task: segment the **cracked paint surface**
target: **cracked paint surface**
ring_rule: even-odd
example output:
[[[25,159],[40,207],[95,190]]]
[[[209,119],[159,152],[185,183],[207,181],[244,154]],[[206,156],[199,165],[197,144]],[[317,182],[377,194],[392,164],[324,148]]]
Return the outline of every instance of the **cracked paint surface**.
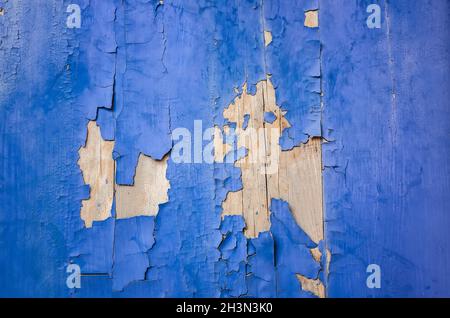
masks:
[[[77,0],[82,12],[82,28],[69,30],[65,25],[67,1],[3,1],[0,17],[0,262],[0,295],[43,297],[240,297],[447,296],[450,289],[448,229],[448,144],[444,142],[449,131],[447,106],[448,91],[438,87],[447,81],[448,60],[446,34],[448,3],[444,1],[379,1],[383,13],[381,30],[368,30],[365,23],[368,1],[338,2],[311,0],[182,1],[178,0]],[[249,226],[256,209],[229,210],[226,206],[228,196],[252,189],[241,162],[248,154],[223,143],[236,126],[246,129],[256,125],[254,115],[228,113],[240,98],[255,100],[265,97],[270,103],[255,102],[258,126],[279,127],[280,137],[272,141],[280,156],[276,174],[262,175],[264,180],[262,226]],[[171,132],[181,126],[194,133],[196,120],[201,120],[204,128],[215,127],[215,163],[176,164],[171,158]],[[371,263],[381,264],[384,288],[376,291],[365,287],[366,266]],[[81,265],[82,289],[66,288],[67,264]],[[129,202],[119,199],[132,192],[156,194],[157,208],[151,196]],[[84,218],[87,205],[101,197],[100,209]],[[242,158],[228,163],[227,155],[237,152]],[[88,161],[89,148],[98,153]],[[111,160],[116,168],[111,184]],[[137,190],[156,183],[161,187]],[[111,186],[117,188],[111,201]],[[150,181],[156,172],[158,183]]]
[[[238,96],[224,111],[224,117],[230,124],[234,124],[236,129],[236,150],[245,149],[246,153],[237,159],[234,166],[241,169],[242,189],[229,192],[222,205],[224,215],[243,215],[246,225],[245,233],[247,237],[252,238],[258,237],[259,233],[270,229],[270,222],[269,201],[273,198],[280,198],[290,203],[292,211],[298,224],[317,243],[323,239],[322,189],[320,140],[316,138],[303,145],[284,151],[280,150],[279,139],[284,130],[291,126],[284,116],[287,111],[282,111],[275,101],[275,91],[270,79],[257,83],[255,95],[248,94],[246,85],[244,85],[242,95]],[[275,119],[271,123],[265,120],[267,112],[273,114]]]
[[[141,154],[136,167],[132,185],[115,185],[115,163],[112,156],[114,141],[106,141],[102,139],[99,128],[94,121],[89,121],[86,145],[79,150],[79,157],[78,164],[83,174],[84,182],[90,186],[90,195],[88,199],[82,201],[80,216],[85,222],[86,227],[91,228],[93,221],[103,221],[111,216],[113,197],[115,201],[115,216],[119,219],[141,216],[155,216],[159,209],[159,205],[168,201],[168,191],[170,184],[166,178],[167,164],[167,156],[158,161]]]

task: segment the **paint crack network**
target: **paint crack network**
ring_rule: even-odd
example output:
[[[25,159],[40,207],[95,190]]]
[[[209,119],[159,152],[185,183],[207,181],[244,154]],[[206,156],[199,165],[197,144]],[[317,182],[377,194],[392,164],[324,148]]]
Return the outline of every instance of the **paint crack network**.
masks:
[[[216,127],[215,160],[221,164],[234,151],[240,154],[233,165],[241,170],[242,188],[236,191],[229,191],[222,205],[222,217],[224,221],[231,216],[242,216],[245,222],[244,231],[246,237],[252,242],[259,240],[267,233],[274,235],[270,220],[279,222],[275,215],[271,215],[277,202],[286,202],[282,209],[288,209],[301,233],[296,234],[305,236],[305,242],[299,245],[292,242],[286,243],[295,251],[309,246],[309,252],[304,257],[321,264],[326,262],[326,258],[322,261],[323,237],[322,187],[321,138],[311,138],[305,143],[282,152],[279,142],[280,136],[290,125],[285,116],[286,112],[276,104],[274,87],[269,78],[257,83],[255,95],[249,93],[245,84],[240,95],[236,97],[230,105],[224,109],[223,116],[228,121],[221,130]],[[325,297],[325,288],[319,277],[311,278],[295,274],[303,290],[311,293],[318,297]],[[223,245],[228,246],[229,235],[226,231]],[[238,248],[239,237],[235,237],[233,248]],[[290,218],[286,216],[280,219]],[[230,252],[226,250],[226,255]]]
[[[325,297],[324,277],[330,254],[324,245],[322,187],[321,137],[311,137],[305,142],[287,147],[280,146],[280,136],[292,125],[285,117],[287,112],[277,105],[274,85],[269,77],[256,83],[256,90],[250,93],[246,83],[239,94],[222,112],[227,124],[214,127],[214,164],[226,165],[227,157],[235,151],[238,158],[231,164],[240,171],[241,189],[229,189],[220,204],[222,212],[220,226],[221,240],[216,247],[220,254],[217,263],[221,296],[274,296],[297,297],[300,289],[318,297]],[[124,120],[138,117],[134,103],[142,97],[128,87],[127,93],[136,99],[118,101],[124,105],[115,110],[98,107],[96,119],[88,122],[85,145],[79,149],[79,165],[84,181],[90,188],[90,197],[83,200],[79,216],[94,237],[99,229],[94,223],[107,227],[109,218],[113,223],[112,258],[112,287],[115,292],[135,287],[138,282],[160,283],[156,276],[159,269],[152,267],[151,250],[159,248],[155,237],[156,217],[162,204],[169,202],[169,177],[168,166],[171,153],[166,139],[157,142],[157,146],[148,148],[139,131],[134,135],[138,144],[128,149],[124,148],[123,133],[110,132],[112,126],[119,132],[129,124]],[[152,45],[146,41],[136,43],[120,43],[114,52],[115,68],[112,87],[113,105],[116,94],[120,97],[124,88],[120,74],[126,79],[127,69],[120,69],[129,62],[116,63],[126,45],[138,47]],[[163,65],[160,71],[163,77],[168,75],[168,35],[164,27],[164,14],[155,14],[154,22],[159,25],[161,36],[150,39],[160,42],[161,51],[156,60]],[[305,14],[304,27],[318,28],[318,10],[307,10]],[[279,35],[263,29],[263,47],[273,47]],[[122,172],[128,172],[134,155],[139,149],[132,183]],[[162,120],[161,128],[166,124],[171,132],[170,103],[162,105],[169,111]],[[147,106],[144,116],[156,114],[156,105]],[[128,11],[113,14],[116,26]],[[185,291],[190,289],[188,278],[182,284]],[[163,131],[149,129],[148,137]],[[169,290],[160,290],[155,295],[164,295]],[[127,119],[118,116],[125,112],[129,112]],[[115,123],[106,125],[106,116]],[[232,287],[226,279],[232,278],[235,283]],[[233,143],[223,142],[232,138]],[[164,151],[153,151],[163,147]],[[159,260],[164,266],[166,261]]]

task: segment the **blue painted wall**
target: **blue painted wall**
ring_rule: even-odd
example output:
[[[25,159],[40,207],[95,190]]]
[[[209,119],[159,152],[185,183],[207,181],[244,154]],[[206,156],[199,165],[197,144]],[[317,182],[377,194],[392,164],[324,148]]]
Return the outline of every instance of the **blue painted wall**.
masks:
[[[382,10],[382,29],[366,28],[366,6],[373,1],[288,1],[280,0],[192,1],[84,0],[20,1],[1,1],[0,24],[0,296],[115,297],[313,297],[301,289],[294,273],[323,280],[329,297],[450,296],[450,256],[448,203],[450,162],[448,90],[448,1],[378,1]],[[319,244],[323,252],[326,246],[332,254],[328,277],[324,275],[325,259],[319,265],[310,258],[309,249],[316,246],[294,222],[286,202],[271,200],[272,229],[251,240],[244,237],[242,217],[221,217],[221,204],[228,191],[241,189],[240,171],[229,164],[175,164],[170,158],[167,175],[171,185],[168,203],[161,205],[158,216],[98,222],[86,230],[80,217],[80,201],[89,197],[89,187],[84,184],[77,162],[79,148],[85,144],[87,121],[96,119],[104,139],[115,140],[116,181],[121,184],[131,184],[139,152],[160,159],[172,149],[171,130],[181,126],[193,131],[194,120],[202,120],[204,128],[225,123],[222,113],[246,81],[252,93],[257,83],[271,73],[279,105],[288,112],[286,116],[292,126],[281,137],[282,148],[289,149],[313,136],[323,136],[324,189],[326,241]],[[366,266],[374,262],[382,266],[382,289],[366,288]],[[66,8],[69,3],[78,3],[83,11],[81,29],[66,28]],[[81,265],[82,289],[66,288],[66,266],[72,262]],[[320,8],[320,29],[304,28],[304,11]],[[274,41],[265,49],[262,30],[271,30]]]
[[[449,39],[447,30],[449,26],[449,1],[378,1],[383,12],[381,29],[367,30],[365,7],[373,1],[324,1],[321,6],[322,61],[324,100],[323,133],[326,139],[332,141],[323,146],[327,244],[334,254],[330,269],[328,292],[330,296],[394,297],[450,296],[450,236],[446,229],[450,226],[449,180],[450,143],[445,140],[450,131],[449,84]],[[367,264],[379,264],[382,272],[382,285],[380,289],[367,289],[365,285]]]

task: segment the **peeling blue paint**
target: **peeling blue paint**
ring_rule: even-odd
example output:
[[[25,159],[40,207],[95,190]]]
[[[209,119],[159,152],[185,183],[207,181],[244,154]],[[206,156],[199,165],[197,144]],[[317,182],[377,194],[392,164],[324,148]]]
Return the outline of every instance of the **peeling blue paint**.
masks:
[[[329,141],[323,145],[325,215],[327,246],[332,253],[328,283],[328,295],[332,297],[350,296],[359,297],[413,297],[450,296],[450,248],[447,230],[450,224],[449,209],[449,142],[443,142],[450,132],[448,99],[449,92],[444,83],[448,83],[449,43],[447,34],[449,1],[377,1],[333,2],[322,3],[320,10],[324,101],[323,124],[324,137]],[[366,7],[373,2],[379,4],[382,10],[382,29],[368,29],[366,25]],[[370,289],[366,287],[367,266],[373,263],[381,267],[381,289]]]
[[[276,119],[277,118],[275,114],[272,112],[265,112],[264,114],[264,118],[265,122],[269,123],[273,123]]]
[[[0,2],[5,11],[0,21],[0,296],[114,297],[312,297],[311,293],[302,290],[296,274],[323,281],[329,296],[448,296],[450,291],[448,229],[450,225],[448,199],[449,153],[448,91],[441,86],[448,82],[447,1],[378,1],[384,13],[381,30],[368,30],[365,24],[367,0],[353,2],[258,0],[234,1],[137,1],[57,0],[28,2]],[[242,190],[241,171],[230,163],[176,164],[169,158],[167,176],[170,181],[169,202],[161,205],[157,216],[116,220],[113,204],[112,217],[86,230],[80,216],[81,200],[89,198],[89,186],[85,185],[77,163],[79,148],[85,144],[87,121],[96,120],[104,140],[115,140],[116,183],[132,184],[139,153],[160,161],[172,149],[171,131],[179,126],[194,131],[194,120],[202,120],[203,128],[226,125],[222,112],[247,83],[249,93],[256,94],[256,83],[269,76],[276,89],[276,100],[291,125],[280,138],[281,149],[288,150],[322,133],[327,142],[323,146],[326,238],[317,245],[322,254],[320,262],[315,261],[309,249],[317,247],[293,219],[288,203],[271,197],[271,229],[250,240],[244,236],[245,223],[241,216],[222,216],[221,205],[229,192]],[[383,289],[375,290],[365,287],[366,268],[369,263],[381,264]],[[77,2],[82,10],[82,28],[66,29],[66,5]],[[81,265],[82,289],[70,290],[65,284],[68,263]],[[320,9],[320,29],[304,27],[304,11]],[[264,45],[263,30],[272,32],[271,45]],[[331,253],[330,273],[326,276],[327,248]],[[245,149],[234,149],[232,154],[245,155]]]
[[[320,68],[320,46],[319,32],[315,29],[304,27],[304,11],[318,9],[318,1],[293,1],[265,0],[264,5],[265,29],[272,33],[272,42],[266,49],[265,57],[267,73],[272,75],[271,80],[275,88],[277,104],[284,110],[288,110],[285,117],[292,126],[284,130],[280,140],[280,144],[283,150],[289,150],[298,145],[307,141],[310,136],[321,136],[320,119],[320,90],[317,89],[320,84],[321,73]]]

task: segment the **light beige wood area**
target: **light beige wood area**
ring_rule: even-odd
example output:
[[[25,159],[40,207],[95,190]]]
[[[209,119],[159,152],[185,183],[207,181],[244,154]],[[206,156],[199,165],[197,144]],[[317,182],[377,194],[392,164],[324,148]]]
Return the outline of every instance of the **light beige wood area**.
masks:
[[[311,28],[315,28],[319,27],[319,11],[317,10],[313,10],[309,11],[306,11],[305,14],[304,26],[307,27]]]
[[[134,185],[116,185],[116,218],[121,219],[139,216],[155,216],[159,210],[159,205],[168,201],[168,191],[170,184],[166,177],[168,155],[159,161],[147,156],[140,154],[135,172]]]
[[[95,121],[88,122],[86,145],[79,150],[79,157],[78,164],[82,172],[84,182],[90,186],[90,198],[82,201],[82,206],[80,214],[83,221],[88,228],[92,226],[93,221],[101,221],[105,220],[111,216],[111,210],[114,193],[114,161],[112,157],[114,142],[110,141],[104,141],[101,136],[100,130]]]
[[[224,215],[243,215],[246,223],[245,235],[251,238],[257,237],[261,232],[270,230],[270,199],[279,198],[287,202],[297,223],[310,237],[316,243],[323,239],[322,187],[321,166],[321,138],[312,138],[306,143],[287,151],[281,151],[279,144],[279,137],[285,128],[291,127],[289,123],[284,117],[285,113],[276,104],[274,87],[269,79],[258,83],[255,95],[248,94],[245,84],[242,92],[223,112],[224,118],[236,124],[237,148],[247,148],[246,156],[236,161],[235,166],[241,168],[243,189],[236,192],[229,192],[222,205]],[[264,122],[264,112],[272,112],[276,118],[273,122]],[[244,127],[245,114],[249,116],[248,126]]]
[[[322,255],[321,251],[320,251],[319,247],[314,247],[316,248],[310,249],[311,254],[316,262],[320,263]]]
[[[159,161],[142,154],[139,157],[135,173],[134,184],[130,186],[115,184],[115,163],[112,157],[112,153],[114,146],[114,141],[106,141],[102,139],[99,128],[94,121],[89,121],[86,145],[79,150],[80,157],[78,164],[83,174],[84,182],[90,186],[90,198],[82,201],[80,216],[84,221],[87,228],[91,227],[93,221],[102,221],[111,216],[111,211],[114,194],[116,201],[116,218],[122,219],[137,216],[155,216],[159,210],[159,205],[168,201],[168,191],[170,184],[166,177],[168,155]]]
[[[272,33],[269,31],[264,31],[264,41],[266,48],[272,41]]]
[[[279,184],[280,198],[288,202],[294,217],[297,223],[309,236],[316,243],[323,239],[323,212],[321,155],[321,142],[320,138],[312,138],[306,143],[298,147],[294,147],[291,151],[285,151],[281,152],[279,175]]]
[[[318,279],[310,279],[306,277],[299,274],[296,274],[297,278],[299,281],[301,285],[302,290],[310,292],[320,298],[325,298],[325,288],[322,282]]]

